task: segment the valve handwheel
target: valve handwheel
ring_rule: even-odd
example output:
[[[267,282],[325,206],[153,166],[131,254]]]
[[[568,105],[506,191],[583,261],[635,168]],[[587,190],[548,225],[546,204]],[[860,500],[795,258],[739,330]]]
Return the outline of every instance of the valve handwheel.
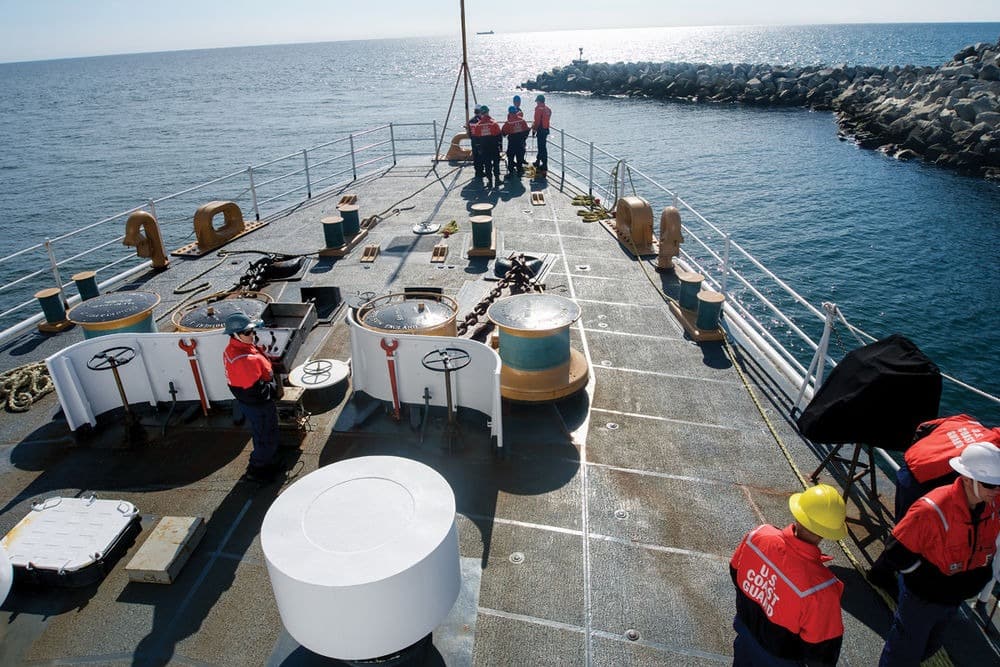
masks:
[[[97,371],[110,370],[127,364],[135,358],[136,354],[134,348],[123,346],[114,347],[108,348],[94,355],[87,363],[87,367],[91,370]]]
[[[468,352],[455,348],[441,348],[443,349],[434,350],[425,355],[421,361],[422,365],[429,370],[436,372],[455,371],[462,369],[471,362],[471,358]]]

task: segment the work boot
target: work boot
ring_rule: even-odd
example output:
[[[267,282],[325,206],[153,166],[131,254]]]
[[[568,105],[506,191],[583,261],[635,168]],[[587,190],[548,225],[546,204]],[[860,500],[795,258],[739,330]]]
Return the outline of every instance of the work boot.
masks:
[[[280,469],[280,465],[272,463],[267,465],[260,466],[254,465],[248,465],[247,469],[242,478],[243,480],[260,484],[266,484],[274,481]]]

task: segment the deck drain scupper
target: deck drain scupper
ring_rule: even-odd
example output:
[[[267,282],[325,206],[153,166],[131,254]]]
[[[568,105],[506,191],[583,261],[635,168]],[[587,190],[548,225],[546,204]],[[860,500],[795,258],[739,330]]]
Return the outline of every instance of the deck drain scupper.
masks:
[[[629,515],[627,511],[623,509],[619,509],[614,512],[615,518],[619,520],[623,520],[627,519]]]
[[[636,641],[641,637],[638,631],[634,629],[628,629],[625,633],[626,638],[631,641]]]
[[[514,564],[522,564],[525,560],[525,555],[521,552],[513,552],[509,557],[510,562]]]
[[[606,424],[606,428],[609,430],[615,430],[619,429],[619,424],[612,422],[610,422]]]

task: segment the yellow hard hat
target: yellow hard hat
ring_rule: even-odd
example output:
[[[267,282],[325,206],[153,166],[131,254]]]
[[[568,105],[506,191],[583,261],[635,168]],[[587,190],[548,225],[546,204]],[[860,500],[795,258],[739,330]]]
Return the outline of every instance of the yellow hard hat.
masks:
[[[808,489],[803,492],[794,494],[789,499],[789,508],[796,521],[808,530],[826,539],[839,540],[847,536],[846,517],[846,505],[838,490],[828,484],[819,484]]]

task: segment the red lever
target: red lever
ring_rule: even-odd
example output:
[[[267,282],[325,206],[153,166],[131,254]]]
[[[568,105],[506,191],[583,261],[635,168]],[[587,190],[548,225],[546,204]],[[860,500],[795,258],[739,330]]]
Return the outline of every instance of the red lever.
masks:
[[[384,338],[380,340],[380,345],[386,353],[388,370],[392,393],[393,401],[393,419],[398,422],[400,419],[400,413],[401,407],[398,392],[395,367],[395,351],[399,345],[399,341],[395,339],[388,339]]]
[[[209,408],[207,399],[201,378],[201,374],[195,352],[197,340],[192,338],[188,344],[184,339],[179,339],[178,343],[180,348],[187,353],[192,372],[201,403],[203,414],[207,417]]]

